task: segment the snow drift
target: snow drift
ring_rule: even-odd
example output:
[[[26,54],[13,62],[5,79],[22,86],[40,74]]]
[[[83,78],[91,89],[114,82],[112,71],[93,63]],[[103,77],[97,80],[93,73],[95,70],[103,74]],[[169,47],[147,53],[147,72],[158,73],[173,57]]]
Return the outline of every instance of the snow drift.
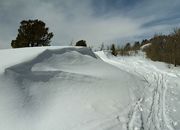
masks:
[[[144,87],[144,81],[140,78],[134,75],[124,71],[103,61],[88,48],[83,48],[65,47],[61,48],[55,47],[49,47],[47,48],[30,48],[0,51],[1,56],[0,60],[3,61],[1,65],[0,86],[0,129],[7,130],[102,130],[106,129],[110,130],[123,129],[127,128],[129,110],[132,104],[139,99],[141,92],[140,88]]]

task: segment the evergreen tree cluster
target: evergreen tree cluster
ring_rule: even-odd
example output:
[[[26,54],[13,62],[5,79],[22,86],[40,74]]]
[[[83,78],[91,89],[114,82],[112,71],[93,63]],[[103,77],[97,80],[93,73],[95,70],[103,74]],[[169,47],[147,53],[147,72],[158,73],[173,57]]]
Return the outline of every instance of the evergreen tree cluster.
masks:
[[[115,46],[115,44],[112,44],[110,48],[112,55],[117,56],[117,55],[126,56],[130,56],[132,52],[137,53],[140,48],[141,44],[139,42],[135,42],[132,46],[130,43],[126,43],[124,46],[118,47],[120,46]]]

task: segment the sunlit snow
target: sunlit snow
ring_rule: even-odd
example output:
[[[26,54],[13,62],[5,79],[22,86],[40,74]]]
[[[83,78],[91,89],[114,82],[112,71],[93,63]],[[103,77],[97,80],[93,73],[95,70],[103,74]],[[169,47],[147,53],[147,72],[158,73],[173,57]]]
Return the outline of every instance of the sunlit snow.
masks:
[[[116,58],[105,53],[103,51],[94,53],[89,48],[73,47],[36,47],[38,48],[10,49],[0,51],[0,61],[1,59],[0,69],[0,129],[5,130],[144,130],[167,130],[180,129],[180,117],[178,114],[180,111],[180,96],[177,94],[180,92],[179,69],[169,69],[166,64],[157,62],[157,63],[150,61],[143,56],[123,57]]]

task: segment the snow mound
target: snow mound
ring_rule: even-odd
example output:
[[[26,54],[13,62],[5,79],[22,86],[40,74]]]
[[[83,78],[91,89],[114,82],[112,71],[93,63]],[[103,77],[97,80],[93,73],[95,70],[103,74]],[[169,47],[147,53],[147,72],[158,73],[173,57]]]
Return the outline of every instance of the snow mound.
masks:
[[[12,60],[11,54],[12,50],[6,50],[6,54],[7,60],[2,67],[8,66],[0,76],[0,118],[0,129],[7,130],[93,130],[116,129],[124,129],[127,123],[127,119],[129,110],[132,103],[139,97],[133,95],[140,95],[141,91],[137,90],[145,85],[141,79],[134,75],[119,69],[116,67],[104,62],[99,58],[88,48],[82,48],[67,47],[56,49],[46,48],[35,48],[36,53],[32,55],[34,51],[32,48],[25,51],[18,49],[13,52],[16,53],[17,60],[20,55],[19,61],[14,65],[8,60]],[[27,62],[22,56],[25,52],[29,52],[26,54]],[[19,53],[18,51],[22,51],[24,53]]]
[[[48,49],[44,51],[37,56],[31,60],[27,61],[24,62],[10,67],[5,69],[5,73],[8,73],[8,71],[14,71],[18,73],[26,73],[30,72],[34,65],[39,64],[45,61],[49,63],[50,62],[54,64],[58,64],[58,62],[59,62],[63,63],[66,62],[70,62],[77,59],[78,60],[83,60],[83,54],[85,58],[86,57],[88,56],[93,58],[97,58],[96,56],[90,49],[86,48],[61,48],[63,49],[58,49],[50,50]],[[59,60],[57,61],[57,60],[53,62],[54,61],[49,61],[53,58],[57,59]],[[73,54],[72,52],[76,53],[78,54]],[[60,55],[60,57],[55,57],[59,55]],[[62,57],[59,59],[58,58]]]

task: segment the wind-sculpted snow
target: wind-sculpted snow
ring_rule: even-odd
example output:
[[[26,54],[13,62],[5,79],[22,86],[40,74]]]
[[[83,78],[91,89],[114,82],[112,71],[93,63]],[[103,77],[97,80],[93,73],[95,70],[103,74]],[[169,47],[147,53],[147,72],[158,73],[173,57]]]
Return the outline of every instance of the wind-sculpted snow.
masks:
[[[64,64],[64,62],[70,63],[73,60],[81,60],[80,57],[84,57],[88,56],[93,58],[97,58],[93,52],[89,49],[85,48],[61,48],[63,49],[50,50],[46,50],[33,59],[29,61],[26,61],[23,63],[18,64],[5,69],[5,75],[9,75],[14,78],[17,78],[15,79],[18,83],[22,83],[24,79],[25,80],[30,80],[31,82],[40,81],[47,82],[52,78],[56,76],[57,74],[62,73],[64,72],[58,69],[54,71],[50,71],[50,67],[52,68],[53,66],[58,64],[57,61],[56,63],[52,61],[50,66],[44,70],[45,71],[39,71],[44,67],[40,66],[37,71],[31,71],[36,64],[40,64],[42,62],[47,61],[47,65],[49,63],[48,59],[52,59],[50,58],[55,56],[53,55],[60,55],[61,59],[62,58],[64,59],[58,60],[60,63],[60,64]],[[78,57],[74,57],[77,55],[70,54],[71,57],[67,56],[62,56],[66,53],[71,53],[73,51],[79,55],[79,58]],[[81,61],[77,62],[80,63],[80,62]],[[65,54],[67,55],[69,54]],[[56,58],[54,59],[56,60]],[[65,71],[64,73],[66,73]],[[70,59],[71,58],[73,59]]]
[[[134,101],[137,101],[142,93],[141,88],[144,88],[145,82],[140,78],[135,75],[108,64],[103,61],[99,58],[88,48],[82,48],[67,47],[58,49],[47,48],[48,50],[41,48],[35,48],[36,52],[33,56],[33,48],[28,49],[22,51],[21,49],[13,51],[17,58],[17,64],[13,65],[9,56],[12,51],[0,52],[7,57],[7,62],[5,59],[2,68],[6,67],[3,74],[1,74],[0,79],[0,129],[7,130],[110,130],[127,129],[127,123],[129,120],[128,115]],[[26,61],[23,54],[29,59]],[[17,53],[16,51],[21,51]]]

